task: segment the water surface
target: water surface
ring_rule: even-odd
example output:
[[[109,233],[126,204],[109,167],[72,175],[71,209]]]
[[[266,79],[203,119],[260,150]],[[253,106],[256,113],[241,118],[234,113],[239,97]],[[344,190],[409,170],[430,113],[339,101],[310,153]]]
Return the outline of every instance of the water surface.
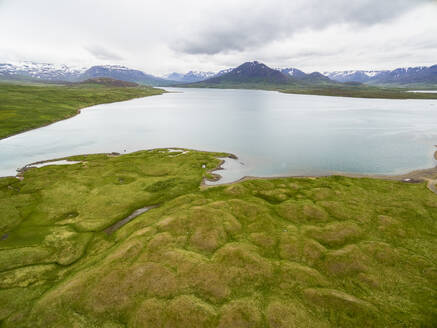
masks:
[[[111,104],[97,105],[82,111],[80,115],[54,124],[0,140],[0,176],[15,175],[16,168],[22,167],[28,163],[78,154],[105,152],[126,152],[161,147],[183,147],[203,150],[231,152],[239,156],[239,165],[234,165],[230,171],[232,179],[246,175],[264,176],[287,175],[313,175],[337,172],[395,174],[434,166],[433,152],[437,143],[437,100],[413,100],[367,99],[284,94],[266,91],[248,90],[188,89],[168,88],[172,93]],[[226,179],[226,170],[220,172]]]
[[[407,92],[420,93],[437,93],[437,90],[412,90],[410,91]]]

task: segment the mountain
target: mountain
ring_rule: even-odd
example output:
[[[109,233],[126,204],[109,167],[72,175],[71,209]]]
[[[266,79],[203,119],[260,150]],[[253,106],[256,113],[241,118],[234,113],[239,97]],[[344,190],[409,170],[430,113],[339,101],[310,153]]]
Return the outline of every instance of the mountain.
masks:
[[[9,79],[28,79],[33,80],[56,81],[67,81],[72,82],[79,81],[81,75],[85,70],[85,68],[72,68],[66,65],[58,65],[45,63],[25,62],[20,62],[16,63],[0,63],[0,78]]]
[[[214,75],[214,77],[218,77],[227,73],[231,72],[234,68],[229,68],[221,70]]]
[[[104,77],[141,84],[154,85],[168,85],[174,83],[171,81],[153,76],[145,73],[139,70],[131,69],[124,66],[114,65],[105,65],[103,66],[93,66],[84,72],[80,77],[81,81],[82,80],[99,77]]]
[[[163,77],[166,78],[164,79],[185,83],[189,83],[202,81],[212,77],[216,75],[215,73],[211,72],[194,71],[190,71],[187,73],[183,74],[174,72]]]
[[[322,74],[318,72],[309,73],[309,74],[305,73],[302,71],[296,68],[285,68],[283,69],[279,69],[281,73],[291,77],[296,80],[303,82],[317,83],[318,82],[332,82],[329,78]]]
[[[334,81],[329,78],[318,72],[311,72],[313,73],[306,74],[302,76],[295,76],[294,78],[299,81],[302,82],[304,82],[312,84],[323,83],[321,84],[331,83],[335,83],[335,81]]]
[[[209,85],[240,84],[284,84],[288,82],[290,78],[282,73],[254,60],[253,62],[247,62],[235,68],[221,71],[213,77],[199,83],[201,84]]]
[[[6,63],[0,64],[0,79],[13,80],[24,80],[48,82],[80,82],[89,79],[104,77],[119,80],[141,84],[165,86],[166,85],[174,84],[174,82],[147,74],[139,70],[131,69],[124,66],[114,65],[107,65],[93,66],[89,68],[73,68],[66,65],[58,65],[43,63],[25,62],[19,63]]]
[[[279,71],[273,69],[262,63],[256,61],[251,62],[247,62],[228,72],[218,76],[205,80],[209,83],[235,82],[240,83],[264,83],[283,84],[289,82],[289,77],[288,77]]]
[[[283,74],[297,78],[306,76],[306,73],[298,69],[294,68],[287,68],[283,69],[277,69],[280,70]]]
[[[437,65],[434,65],[430,67],[421,66],[417,67],[399,68],[392,71],[386,71],[379,74],[372,78],[368,83],[375,84],[428,84],[437,84]]]
[[[402,85],[415,84],[437,84],[437,65],[429,67],[423,66],[403,68],[398,68],[394,70],[369,71],[361,70],[338,71],[330,72],[324,72],[323,74],[333,80],[341,82],[359,82],[369,84],[381,85],[388,84],[398,84]]]
[[[376,76],[384,72],[389,72],[387,71],[377,71],[355,70],[349,70],[347,71],[339,71],[327,72],[323,72],[323,74],[333,80],[344,83],[347,82],[356,82],[365,83],[367,82]]]
[[[278,69],[273,69],[264,64],[257,61],[252,62],[247,62],[235,68],[222,71],[211,78],[200,82],[190,84],[185,86],[214,87],[252,87],[269,88],[277,86],[298,85],[336,83],[320,73],[316,72],[309,74],[294,68]]]

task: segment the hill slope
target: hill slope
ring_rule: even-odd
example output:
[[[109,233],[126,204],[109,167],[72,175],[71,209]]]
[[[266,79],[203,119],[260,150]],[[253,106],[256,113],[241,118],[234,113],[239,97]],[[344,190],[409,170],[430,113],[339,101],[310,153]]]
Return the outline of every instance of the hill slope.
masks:
[[[77,164],[33,168],[24,172],[22,181],[12,177],[0,179],[0,320],[2,328],[15,327],[182,327],[434,327],[437,313],[437,247],[436,243],[437,197],[423,185],[391,181],[334,177],[312,179],[294,178],[261,179],[205,189],[199,189],[200,180],[227,154],[190,151],[172,152],[160,149],[117,156],[103,154],[71,157]],[[127,223],[126,219],[134,210],[158,204]]]
[[[121,80],[111,79],[113,78],[102,77],[98,77],[96,78],[91,78],[84,81],[80,82],[80,84],[94,84],[101,85],[109,87],[137,87],[140,85],[137,83],[133,82],[129,82]]]

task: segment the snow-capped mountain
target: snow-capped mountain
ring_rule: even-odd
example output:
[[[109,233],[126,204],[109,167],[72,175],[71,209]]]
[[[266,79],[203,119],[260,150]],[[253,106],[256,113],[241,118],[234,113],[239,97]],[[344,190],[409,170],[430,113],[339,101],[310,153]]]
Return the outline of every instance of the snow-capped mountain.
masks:
[[[423,66],[403,68],[398,68],[394,70],[369,71],[361,70],[338,71],[330,72],[324,72],[323,74],[333,80],[341,82],[358,82],[370,84],[401,84],[424,83],[437,83],[437,65],[429,67]]]
[[[58,65],[45,63],[25,62],[18,62],[16,63],[12,63],[0,64],[0,77],[11,78],[19,78],[52,81],[78,81],[80,76],[87,68],[73,68],[66,65]]]
[[[171,82],[167,80],[145,73],[139,70],[131,69],[127,67],[118,65],[102,65],[100,66],[93,66],[85,71],[80,77],[81,81],[82,80],[99,77],[106,77],[124,81],[133,82],[141,84],[152,85],[169,85]]]
[[[300,83],[305,84],[334,83],[329,78],[317,72],[307,74],[295,68],[279,69],[273,69],[264,64],[257,61],[253,61],[251,62],[247,62],[235,68],[221,71],[211,78],[200,82],[203,85],[213,85],[211,86],[224,85],[231,86],[246,84],[261,84],[265,85],[272,84],[276,85],[281,84],[287,84]]]
[[[307,74],[300,70],[295,68],[285,68],[283,69],[277,69],[280,71],[284,74],[289,75],[289,76],[297,78],[306,76]]]
[[[215,84],[222,83],[272,83],[276,84],[287,83],[289,77],[283,74],[279,71],[271,68],[264,64],[257,61],[251,62],[246,62],[237,67],[233,69],[221,71],[213,77],[203,82],[207,83],[211,83]]]
[[[322,72],[322,74],[328,77],[333,80],[340,82],[358,82],[363,83],[367,82],[371,79],[380,74],[388,71],[376,71],[356,70],[350,70],[346,71]]]
[[[170,80],[185,83],[189,83],[202,81],[207,79],[215,75],[217,75],[216,74],[212,72],[194,71],[190,71],[184,74],[174,72],[170,74],[164,76],[164,78]]]
[[[424,83],[428,83],[437,84],[437,65],[429,67],[423,66],[403,68],[399,68],[391,71],[386,71],[379,74],[371,79],[368,83],[377,84],[401,84]]]
[[[308,74],[296,68],[280,68],[276,70],[278,70],[283,74],[295,80],[301,81],[314,82],[329,82],[330,80],[329,78],[322,74],[318,72],[313,72]]]
[[[233,73],[235,79],[239,73],[237,68],[231,68],[219,71],[218,73],[197,71],[191,71],[185,74],[173,73],[161,78],[145,73],[141,71],[118,65],[100,65],[87,68],[77,68],[65,65],[29,62],[0,63],[0,79],[63,82],[79,82],[91,78],[106,77],[125,81],[157,86],[173,85],[179,83],[192,83],[204,81],[223,76],[230,77],[228,73]],[[369,84],[437,84],[437,65],[429,67],[423,66],[403,68],[392,70],[355,70],[324,72],[323,75],[317,72],[307,74],[297,68],[272,69],[258,62],[249,62],[239,70],[244,69],[244,74],[248,77],[254,73],[270,75],[268,80],[274,77],[277,82],[285,77],[287,81],[291,80],[312,82],[327,82],[331,80],[339,82],[357,82]],[[281,73],[282,77],[276,73]]]
[[[163,78],[173,81],[176,81],[182,83],[191,83],[200,82],[214,77],[218,77],[227,73],[228,73],[234,69],[232,68],[227,68],[229,69],[220,70],[220,71],[216,73],[212,72],[194,71],[190,71],[187,73],[183,74],[174,72],[170,74],[163,76]]]
[[[226,74],[232,71],[235,68],[229,68],[221,70],[214,75],[214,77],[218,77],[222,75]]]
[[[159,78],[145,73],[139,70],[131,69],[127,67],[118,65],[107,65],[93,66],[89,68],[75,68],[65,65],[59,65],[43,63],[27,62],[20,62],[16,63],[6,63],[0,64],[0,78],[18,80],[28,80],[60,82],[78,82],[99,77],[106,77],[124,81],[150,85],[159,85],[161,86],[168,85],[175,82]]]

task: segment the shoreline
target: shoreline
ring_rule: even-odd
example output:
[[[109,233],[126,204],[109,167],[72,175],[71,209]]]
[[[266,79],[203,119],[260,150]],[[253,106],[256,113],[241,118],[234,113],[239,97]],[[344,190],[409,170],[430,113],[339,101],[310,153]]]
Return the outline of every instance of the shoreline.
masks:
[[[342,172],[335,172],[327,174],[313,175],[292,175],[270,176],[244,176],[234,181],[212,185],[208,185],[206,181],[213,182],[219,182],[223,175],[215,172],[225,170],[222,166],[225,162],[226,158],[237,160],[239,157],[232,153],[222,152],[228,156],[220,158],[220,161],[216,167],[205,172],[213,177],[211,178],[204,176],[200,184],[200,188],[203,189],[220,186],[227,186],[246,181],[255,180],[266,180],[290,178],[312,179],[336,176],[340,176],[352,178],[364,178],[397,181],[408,183],[427,183],[428,189],[437,194],[437,165],[432,168],[413,170],[403,174],[396,174],[392,175],[386,174],[366,174]],[[107,155],[108,157],[119,156],[126,154],[131,154],[136,152],[162,150],[168,150],[175,149],[183,151],[195,151],[209,153],[220,153],[216,151],[207,151],[178,147],[167,147],[165,148],[155,148],[139,150],[128,153],[121,153],[115,152],[82,154],[59,158],[44,160],[27,164],[21,168],[18,168],[16,176],[5,176],[0,178],[14,177],[20,180],[24,179],[23,175],[28,169],[35,168],[34,165],[71,159],[71,157],[94,155]],[[437,161],[437,151],[435,151],[433,156]]]
[[[17,175],[0,176],[0,178],[15,177],[21,177],[24,172],[30,169],[35,168],[39,168],[34,166],[35,165],[43,164],[53,162],[64,160],[69,160],[73,157],[81,156],[100,155],[105,155],[109,157],[122,156],[128,154],[132,154],[138,152],[152,151],[161,150],[171,150],[190,151],[194,151],[206,153],[221,153],[227,155],[226,159],[227,158],[234,159],[239,159],[235,154],[227,152],[212,151],[193,149],[189,148],[177,147],[167,147],[163,148],[159,147],[157,148],[143,149],[137,150],[130,152],[118,153],[120,152],[109,152],[93,153],[77,154],[71,155],[64,157],[60,157],[52,159],[42,160],[26,164],[22,167],[16,169]],[[210,172],[221,169],[220,167],[224,162],[224,160],[221,160],[217,167],[207,172],[217,176],[222,177],[218,174],[214,174]]]
[[[235,181],[230,182],[221,184],[220,185],[230,185],[235,183],[244,181],[262,179],[267,180],[287,178],[318,178],[336,176],[341,176],[353,178],[368,178],[386,180],[393,180],[414,183],[424,182],[426,178],[429,179],[428,175],[429,176],[437,175],[437,167],[431,168],[418,170],[414,170],[404,174],[399,175],[367,174],[352,173],[342,172],[338,172],[330,174],[310,175],[289,175],[267,176],[245,176]],[[208,173],[214,172],[218,170],[223,170],[223,168],[219,168],[213,170]],[[214,187],[219,185],[205,185],[207,187]],[[219,180],[208,180],[214,182]],[[413,181],[408,181],[408,179],[415,180]],[[223,164],[223,160],[221,164]]]
[[[217,168],[206,172],[218,178],[216,179],[208,179],[206,176],[202,181],[201,188],[207,188],[219,186],[227,186],[246,181],[255,180],[268,180],[288,178],[292,178],[313,179],[326,177],[339,176],[354,178],[364,178],[384,180],[397,181],[408,183],[422,183],[426,182],[429,190],[437,194],[437,166],[430,168],[414,170],[401,174],[396,174],[392,175],[386,174],[366,174],[342,172],[335,172],[327,174],[313,175],[290,175],[268,176],[244,176],[234,181],[219,184],[209,185],[206,183],[207,181],[214,182],[218,182],[223,176],[214,172],[224,170],[222,166],[225,162],[225,160],[221,160]],[[437,161],[437,151],[435,151],[433,156]]]
[[[168,86],[172,88],[201,89],[239,90],[247,90],[270,91],[278,92],[284,94],[304,95],[311,96],[334,97],[346,98],[371,99],[403,100],[437,100],[437,95],[435,92],[425,93],[410,92],[410,90],[399,90],[391,91],[395,93],[390,95],[390,91],[384,90],[383,92],[389,93],[389,95],[383,96],[371,94],[361,94],[357,93],[347,94],[342,93],[330,94],[324,90],[321,91],[317,90],[299,90],[275,88],[252,88],[232,86],[227,87],[213,86],[198,86],[180,85],[178,86]],[[437,91],[437,90],[433,89],[430,91]]]
[[[83,110],[96,106],[106,104],[129,101],[131,100],[149,97],[153,96],[157,96],[161,95],[165,93],[169,93],[169,91],[163,90],[165,89],[156,88],[154,89],[161,90],[163,91],[159,94],[150,95],[146,96],[139,96],[124,100],[114,101],[108,102],[104,102],[88,106],[78,108],[75,113],[67,117],[51,122],[41,125],[37,127],[26,129],[19,132],[8,135],[2,138],[0,138],[0,141],[4,140],[11,137],[34,130],[49,126],[56,123],[72,118],[80,114]]]

